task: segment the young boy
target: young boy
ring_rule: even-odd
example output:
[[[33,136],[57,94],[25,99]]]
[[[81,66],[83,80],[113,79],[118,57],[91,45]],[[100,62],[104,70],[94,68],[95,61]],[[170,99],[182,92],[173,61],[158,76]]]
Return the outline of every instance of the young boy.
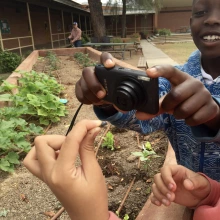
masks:
[[[76,95],[79,101],[85,104],[93,104],[95,112],[99,119],[109,121],[114,125],[123,128],[135,130],[141,133],[146,134],[158,130],[164,130],[175,152],[176,158],[178,163],[196,172],[203,172],[212,179],[220,181],[220,82],[220,2],[217,0],[193,0],[192,17],[190,22],[193,39],[199,50],[193,53],[186,64],[175,68],[170,66],[157,66],[147,70],[147,74],[151,77],[159,77],[160,110],[157,116],[148,115],[144,113],[133,111],[122,113],[117,107],[103,101],[102,100],[106,93],[105,91],[95,76],[94,70],[89,68],[84,69],[81,78],[76,85]],[[101,61],[107,68],[112,68],[115,64],[111,55],[107,53],[103,53],[101,57]]]

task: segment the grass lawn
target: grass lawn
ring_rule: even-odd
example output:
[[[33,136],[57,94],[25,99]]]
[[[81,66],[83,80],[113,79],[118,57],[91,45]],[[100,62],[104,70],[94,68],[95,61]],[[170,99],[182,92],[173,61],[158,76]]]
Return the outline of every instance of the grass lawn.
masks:
[[[188,42],[184,43],[173,43],[161,44],[157,44],[156,46],[169,56],[175,61],[180,64],[184,64],[187,60],[190,54],[197,49],[194,43],[192,42]]]

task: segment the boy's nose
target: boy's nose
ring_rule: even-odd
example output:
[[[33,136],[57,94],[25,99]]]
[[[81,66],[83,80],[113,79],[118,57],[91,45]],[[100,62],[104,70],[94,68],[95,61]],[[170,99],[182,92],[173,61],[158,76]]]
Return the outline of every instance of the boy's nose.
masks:
[[[209,15],[211,16],[207,16],[209,17],[203,22],[207,25],[220,25],[220,15],[219,10],[218,12],[214,12]]]

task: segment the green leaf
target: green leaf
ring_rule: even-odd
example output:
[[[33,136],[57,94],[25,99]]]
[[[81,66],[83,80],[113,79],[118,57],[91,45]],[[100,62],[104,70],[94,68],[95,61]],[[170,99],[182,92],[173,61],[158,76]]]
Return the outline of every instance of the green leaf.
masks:
[[[132,152],[132,155],[140,157],[144,156],[143,155],[143,153],[141,152]]]
[[[7,172],[11,172],[11,166],[9,162],[4,158],[1,158],[0,161],[0,169]]]
[[[0,95],[0,101],[12,101],[12,95],[10,94],[4,94]]]
[[[145,149],[149,151],[153,150],[152,149],[151,144],[150,142],[146,142],[145,145]]]
[[[0,211],[0,217],[6,217],[9,211],[9,210],[4,209]]]
[[[5,157],[6,161],[7,159],[9,163],[14,164],[20,164],[19,159],[18,161],[19,157],[18,154],[14,152],[9,152],[7,156]]]

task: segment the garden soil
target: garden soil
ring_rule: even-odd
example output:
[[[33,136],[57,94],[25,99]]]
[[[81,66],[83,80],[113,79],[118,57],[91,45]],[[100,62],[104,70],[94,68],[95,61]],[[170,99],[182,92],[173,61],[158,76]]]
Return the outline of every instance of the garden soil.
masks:
[[[133,180],[135,181],[121,209],[120,216],[122,220],[125,214],[129,214],[129,220],[134,220],[146,202],[151,191],[151,186],[153,182],[153,177],[159,170],[163,163],[166,152],[168,142],[166,136],[161,132],[156,132],[152,134],[143,136],[133,131],[129,131],[124,129],[119,129],[111,125],[110,130],[114,135],[115,140],[120,148],[114,151],[100,147],[98,150],[97,158],[100,165],[106,178],[106,184],[108,189],[109,201],[109,210],[116,212],[119,208],[127,191]],[[8,174],[0,171],[0,215],[4,210],[7,214],[6,217],[0,217],[0,220],[46,220],[51,218],[62,206],[46,185],[31,174],[27,170],[22,164],[16,168],[14,174]],[[81,77],[82,69],[72,57],[59,57],[59,68],[53,72],[59,83],[63,84],[64,90],[60,98],[64,98],[69,101],[66,105],[68,112],[68,116],[62,118],[60,122],[54,125],[48,130],[47,134],[65,134],[72,118],[80,104],[76,98],[75,93],[75,83]],[[153,150],[161,157],[152,159],[147,166],[136,157],[131,154],[131,152],[141,151],[141,145],[148,141],[151,143]],[[80,111],[76,121],[83,119],[96,119],[92,106],[84,105]],[[44,59],[39,59],[33,69],[39,72],[49,72],[48,60]],[[96,151],[100,143],[103,135],[107,128],[102,128],[102,130],[96,139],[95,144]],[[138,62],[139,56],[134,54],[131,60],[124,61],[135,66]],[[64,211],[58,219],[63,220],[69,220],[68,214]]]

